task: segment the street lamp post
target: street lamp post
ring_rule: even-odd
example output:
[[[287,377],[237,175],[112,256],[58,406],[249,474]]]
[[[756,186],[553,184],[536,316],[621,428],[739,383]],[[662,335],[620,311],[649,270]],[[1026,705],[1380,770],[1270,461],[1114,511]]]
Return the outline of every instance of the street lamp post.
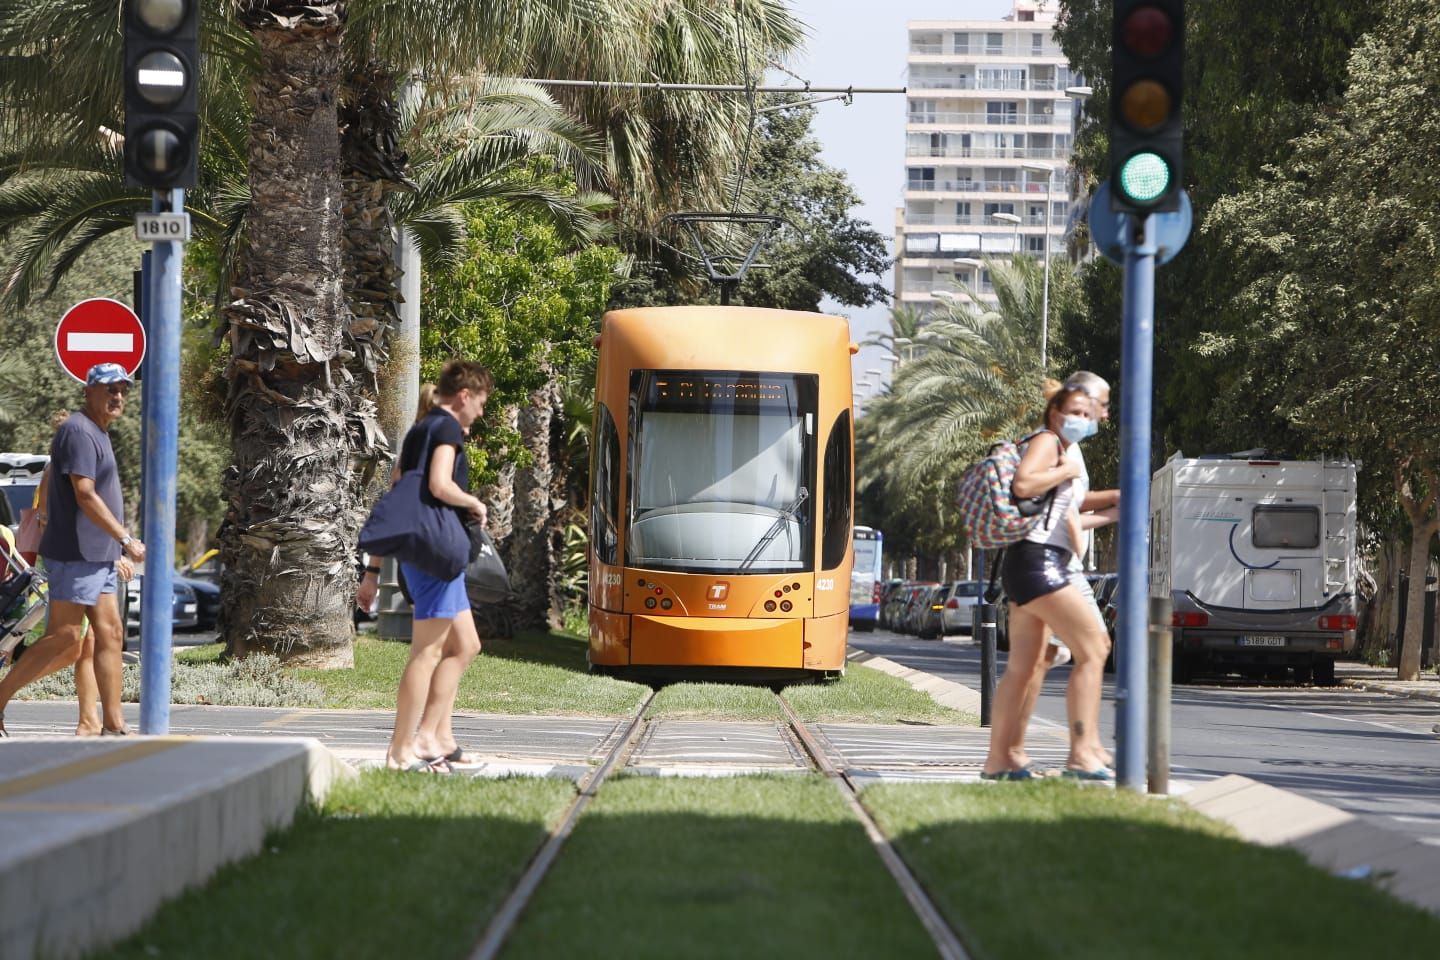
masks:
[[[1002,222],[1010,223],[1014,226],[1014,231],[1012,243],[1014,249],[1013,256],[1018,256],[1020,252],[1018,238],[1018,231],[1022,219],[1014,213],[996,212],[989,215],[994,220]]]
[[[892,344],[897,347],[905,347],[905,355],[904,360],[908,362],[913,359],[913,354],[911,349],[913,345],[911,338],[901,336],[892,338]]]
[[[973,292],[980,292],[981,283],[980,270],[983,266],[982,261],[974,258],[956,258],[953,263],[957,267],[964,267],[974,271],[975,277],[973,288]]]
[[[1053,169],[1045,165],[1033,164],[1021,164],[1022,168],[1028,172],[1037,172],[1044,173],[1046,177],[1046,198],[1043,239],[1044,245],[1042,295],[1042,324],[1040,349],[1042,374],[1046,371],[1048,358],[1048,296],[1050,277],[1050,224],[1052,212]]]

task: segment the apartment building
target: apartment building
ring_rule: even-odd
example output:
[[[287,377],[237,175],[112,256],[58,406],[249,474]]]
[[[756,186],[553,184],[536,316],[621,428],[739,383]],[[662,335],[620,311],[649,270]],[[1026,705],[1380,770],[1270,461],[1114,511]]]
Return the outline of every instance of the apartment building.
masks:
[[[909,22],[905,205],[897,211],[895,286],[896,302],[923,308],[955,288],[956,281],[992,300],[990,279],[982,258],[1005,259],[1020,253],[1041,257],[1048,242],[1052,258],[1062,255],[1069,212],[1068,169],[1079,84],[1053,36],[1056,4],[1053,0],[1014,0],[1013,12],[1002,20],[929,20]]]

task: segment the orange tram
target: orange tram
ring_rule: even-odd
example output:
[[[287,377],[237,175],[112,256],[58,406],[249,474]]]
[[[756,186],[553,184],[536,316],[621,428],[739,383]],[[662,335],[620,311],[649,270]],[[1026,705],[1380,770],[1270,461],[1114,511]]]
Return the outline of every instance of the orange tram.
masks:
[[[591,476],[588,655],[592,669],[652,677],[741,676],[764,679],[842,674],[844,670],[851,571],[854,481],[851,355],[855,353],[844,318],[809,313],[728,306],[689,306],[612,311],[604,316],[600,332]]]

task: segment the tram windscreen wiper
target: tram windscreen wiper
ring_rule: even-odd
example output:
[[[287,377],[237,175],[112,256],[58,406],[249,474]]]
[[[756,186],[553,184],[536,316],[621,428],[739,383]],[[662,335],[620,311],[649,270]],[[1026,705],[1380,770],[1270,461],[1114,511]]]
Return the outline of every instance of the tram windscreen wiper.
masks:
[[[796,512],[808,498],[808,489],[802,486],[799,490],[796,498],[785,507],[780,509],[779,514],[770,527],[749,552],[737,569],[737,572],[745,572],[754,564],[764,550],[791,521],[798,522]]]

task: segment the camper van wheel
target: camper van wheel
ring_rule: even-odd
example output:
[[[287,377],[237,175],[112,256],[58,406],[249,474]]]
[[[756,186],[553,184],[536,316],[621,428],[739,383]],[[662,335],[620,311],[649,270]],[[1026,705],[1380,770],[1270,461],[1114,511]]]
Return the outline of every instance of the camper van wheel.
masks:
[[[1315,684],[1319,686],[1336,686],[1335,667],[1335,661],[1329,657],[1316,659],[1313,670]]]

